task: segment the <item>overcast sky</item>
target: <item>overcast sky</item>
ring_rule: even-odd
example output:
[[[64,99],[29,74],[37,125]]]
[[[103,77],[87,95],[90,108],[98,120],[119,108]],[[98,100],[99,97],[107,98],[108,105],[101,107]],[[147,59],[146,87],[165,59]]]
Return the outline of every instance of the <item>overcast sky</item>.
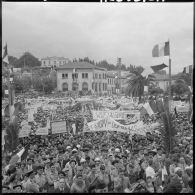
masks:
[[[170,40],[170,45],[172,64],[172,72],[177,73],[182,71],[184,66],[191,65],[193,62],[193,3],[115,3],[111,4],[93,3],[58,3],[6,2],[2,2],[2,35],[3,45],[7,40],[9,55],[20,57],[24,51],[28,51],[40,59],[44,57],[51,56],[67,57],[71,60],[74,58],[81,58],[88,57],[93,60],[98,61],[105,59],[110,63],[116,64],[117,57],[121,57],[124,64],[128,66],[131,64],[146,67],[164,62],[168,64],[168,57],[156,58],[152,58],[152,49],[155,44]]]

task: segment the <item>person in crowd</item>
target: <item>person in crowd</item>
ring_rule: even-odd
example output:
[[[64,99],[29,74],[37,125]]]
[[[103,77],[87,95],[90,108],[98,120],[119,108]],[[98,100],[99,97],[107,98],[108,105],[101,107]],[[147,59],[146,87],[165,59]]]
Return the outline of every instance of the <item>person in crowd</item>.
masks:
[[[33,170],[31,170],[27,172],[26,175],[28,178],[27,182],[26,183],[26,192],[29,193],[39,193],[39,185],[36,183],[35,178],[36,172]]]
[[[39,187],[39,191],[42,192],[42,188],[43,189],[45,184],[47,183],[47,179],[44,173],[44,169],[42,165],[39,165],[37,168],[37,174],[35,176],[35,181],[38,185]]]

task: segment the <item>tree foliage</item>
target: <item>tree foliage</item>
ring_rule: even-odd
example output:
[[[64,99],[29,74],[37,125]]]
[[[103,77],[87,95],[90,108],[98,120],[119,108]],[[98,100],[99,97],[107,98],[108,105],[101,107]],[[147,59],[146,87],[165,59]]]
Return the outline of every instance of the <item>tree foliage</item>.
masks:
[[[164,92],[161,88],[157,87],[152,87],[150,88],[149,86],[149,93],[152,95],[162,94]]]
[[[126,95],[132,95],[133,97],[137,97],[141,98],[142,95],[143,97],[144,91],[144,87],[145,85],[148,86],[150,82],[154,81],[154,77],[155,78],[153,75],[149,75],[147,78],[142,76],[141,73],[143,72],[144,68],[140,66],[136,67],[135,66],[131,66],[131,70],[129,75],[126,77],[128,78],[127,82],[128,86],[126,90]]]
[[[177,132],[175,126],[175,118],[173,114],[169,112],[168,107],[168,105],[167,106],[165,105],[164,108],[165,108],[165,112],[161,113],[162,125],[162,127],[160,129],[161,134],[164,148],[166,153],[170,153],[173,150],[174,146],[174,142],[175,136]],[[167,104],[168,104],[168,101],[169,100],[164,100],[165,104]]]
[[[183,94],[191,92],[190,91],[188,86],[184,80],[180,79],[176,80],[176,82],[172,85],[171,86],[171,93],[173,94],[174,93],[178,95],[182,95]]]
[[[12,56],[8,56],[9,64],[14,67],[17,67],[18,59],[16,57]]]
[[[21,77],[14,77],[14,84],[15,92],[18,93],[30,91],[28,90],[31,88],[32,82],[31,78],[28,76],[25,76]]]
[[[37,77],[33,79],[33,86],[36,91],[47,93],[51,93],[56,87],[56,82],[53,81],[52,78],[51,78],[47,76],[48,77]]]
[[[19,68],[26,67],[30,67],[41,66],[41,63],[38,58],[37,58],[30,53],[28,52],[26,52],[17,60],[16,65],[15,67]]]

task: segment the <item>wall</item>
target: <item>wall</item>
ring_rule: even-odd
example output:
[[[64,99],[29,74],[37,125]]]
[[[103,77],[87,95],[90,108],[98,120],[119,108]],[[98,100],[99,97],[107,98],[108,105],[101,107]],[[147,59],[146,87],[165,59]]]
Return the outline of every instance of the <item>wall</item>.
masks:
[[[73,70],[74,69],[64,69],[62,70],[58,70],[57,73],[57,87],[58,91],[62,91],[62,84],[64,83],[68,83],[68,90],[71,91],[72,91],[72,83],[74,82],[72,78]],[[76,73],[78,73],[78,77],[77,81],[78,85],[78,90],[80,91],[82,90],[82,86],[83,82],[84,82],[88,83],[88,90],[92,90],[92,86],[93,74],[92,69],[77,69]],[[82,77],[82,73],[88,73],[88,79],[83,79]],[[62,79],[62,75],[63,73],[66,74],[68,73],[68,79]]]

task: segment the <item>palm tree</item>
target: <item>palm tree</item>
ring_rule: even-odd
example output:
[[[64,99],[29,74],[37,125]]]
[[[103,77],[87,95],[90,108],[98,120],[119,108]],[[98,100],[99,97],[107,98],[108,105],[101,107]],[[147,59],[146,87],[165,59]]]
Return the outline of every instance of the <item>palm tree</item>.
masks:
[[[142,76],[142,72],[144,71],[144,68],[140,66],[139,67],[131,66],[130,69],[130,73],[127,77],[128,81],[127,82],[128,86],[126,90],[126,95],[132,95],[134,97],[139,97],[140,100],[142,95],[143,97],[144,91],[144,86],[149,86],[150,83],[155,80],[155,76],[151,74],[146,77]]]
[[[162,143],[165,150],[165,152],[169,154],[173,149],[175,145],[175,141],[176,139],[175,135],[177,134],[177,131],[175,127],[175,118],[174,114],[169,112],[168,98],[165,98],[164,101],[164,108],[166,110],[162,113],[161,114],[161,122],[160,122],[162,126],[161,127],[159,130],[160,130],[162,139]]]

